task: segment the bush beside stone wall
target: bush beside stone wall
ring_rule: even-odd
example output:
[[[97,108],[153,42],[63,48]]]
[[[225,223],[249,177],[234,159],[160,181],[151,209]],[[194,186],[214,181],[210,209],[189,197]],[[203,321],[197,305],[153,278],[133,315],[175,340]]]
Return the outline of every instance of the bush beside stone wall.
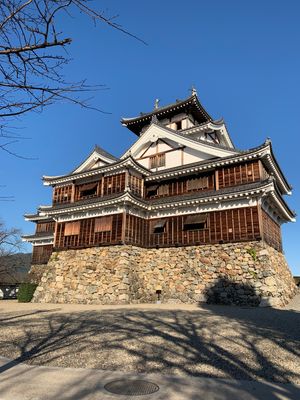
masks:
[[[101,304],[152,303],[158,300],[159,292],[163,303],[188,303],[209,302],[226,304],[271,305],[278,306],[286,304],[295,293],[296,289],[293,279],[283,255],[263,242],[240,243],[155,249],[147,249],[131,246],[115,246],[63,251],[52,255],[38,287],[32,301],[39,302]]]

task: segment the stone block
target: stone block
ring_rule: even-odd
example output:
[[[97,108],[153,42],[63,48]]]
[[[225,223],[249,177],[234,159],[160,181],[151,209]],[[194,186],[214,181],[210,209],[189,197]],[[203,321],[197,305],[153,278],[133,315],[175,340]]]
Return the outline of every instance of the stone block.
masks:
[[[264,250],[260,250],[258,253],[259,258],[260,257],[265,256],[269,256],[269,251],[266,249],[262,249]]]
[[[276,285],[276,281],[275,278],[270,276],[271,277],[267,277],[265,280],[265,285],[270,286],[274,286]]]

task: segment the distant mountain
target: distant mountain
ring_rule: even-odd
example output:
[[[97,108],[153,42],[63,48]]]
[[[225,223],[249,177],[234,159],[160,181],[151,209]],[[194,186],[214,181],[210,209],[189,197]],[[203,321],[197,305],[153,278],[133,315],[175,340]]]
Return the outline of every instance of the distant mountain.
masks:
[[[0,257],[0,284],[11,284],[15,283],[26,282],[28,279],[27,275],[31,265],[31,261],[32,255],[31,253],[17,253],[17,254],[6,256]]]

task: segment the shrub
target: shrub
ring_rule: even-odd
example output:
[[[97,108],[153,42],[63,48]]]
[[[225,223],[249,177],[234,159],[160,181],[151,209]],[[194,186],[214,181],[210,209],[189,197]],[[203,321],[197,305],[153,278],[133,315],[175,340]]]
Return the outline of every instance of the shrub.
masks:
[[[32,299],[34,293],[38,285],[33,283],[22,283],[19,288],[17,296],[18,302],[30,302]]]
[[[257,259],[257,256],[256,249],[252,248],[250,249],[249,250],[248,248],[247,253],[250,254],[254,261],[258,260]]]

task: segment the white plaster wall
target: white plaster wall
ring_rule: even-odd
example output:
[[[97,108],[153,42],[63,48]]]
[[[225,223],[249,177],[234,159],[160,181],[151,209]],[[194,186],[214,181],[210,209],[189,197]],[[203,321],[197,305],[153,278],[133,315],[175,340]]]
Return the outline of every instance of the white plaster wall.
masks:
[[[138,160],[136,161],[144,167],[148,169],[149,167],[149,158],[145,158],[145,159]]]
[[[190,148],[185,148],[184,151],[184,160],[183,164],[187,164],[195,162],[200,161],[206,160],[212,158],[212,156],[206,153],[200,152]]]
[[[136,156],[136,158],[143,157],[145,157],[153,155],[156,153],[156,143],[152,143],[152,144],[148,149],[146,148],[150,145],[149,141],[146,146],[142,147],[144,148],[140,150]],[[145,149],[147,149],[146,153],[145,150]]]
[[[172,149],[174,147],[172,146],[171,145],[164,142],[159,141],[158,144],[158,152],[164,152]],[[175,147],[177,147],[176,145]]]
[[[94,163],[95,164],[86,168],[89,169],[93,169],[98,168],[104,166],[108,165],[106,164],[108,163],[104,163],[103,161],[98,161]]]
[[[164,168],[170,168],[182,165],[181,162],[182,154],[182,150],[175,150],[177,151],[173,151],[166,154],[166,167]]]
[[[166,153],[166,165],[157,169],[152,169],[158,171],[179,166],[196,162],[201,161],[212,158],[212,156],[208,154],[200,152],[190,148],[184,148],[183,153],[183,165],[182,162],[182,149],[175,150],[170,152]],[[138,160],[139,163],[146,168],[149,168],[149,158],[145,158]],[[154,151],[147,153],[149,156],[156,153],[156,149],[154,147]],[[164,150],[158,150],[161,151],[166,151]]]

